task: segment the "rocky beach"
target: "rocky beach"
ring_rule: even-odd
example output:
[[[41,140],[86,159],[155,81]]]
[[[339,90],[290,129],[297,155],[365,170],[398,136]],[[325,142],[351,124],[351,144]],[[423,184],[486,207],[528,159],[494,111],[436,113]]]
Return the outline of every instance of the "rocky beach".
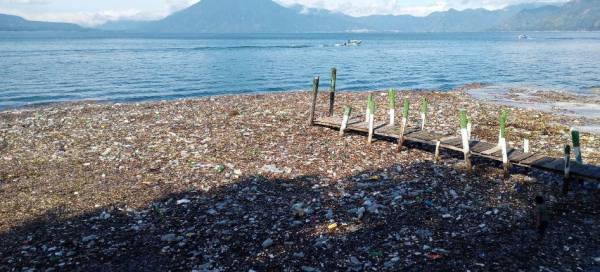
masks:
[[[335,130],[307,125],[311,97],[309,92],[229,96],[133,104],[82,102],[0,111],[0,271],[445,271],[595,271],[600,269],[600,201],[596,182],[580,182],[566,197],[560,194],[561,175],[514,166],[508,179],[503,176],[501,163],[476,158],[472,175],[463,170],[461,154],[443,150],[441,163],[435,164],[431,147],[409,144],[402,152],[396,152],[396,143],[378,139],[370,146],[363,135],[349,134],[341,138]],[[398,92],[398,97],[408,97],[413,105],[409,124],[416,126],[419,122],[418,105],[424,96],[431,104],[427,129],[444,134],[459,135],[458,108],[466,108],[473,123],[473,137],[491,142],[497,141],[500,110],[509,108],[508,139],[510,146],[521,147],[525,138],[530,138],[532,151],[561,158],[564,145],[570,144],[570,128],[589,121],[584,117],[492,103],[472,98],[466,90],[478,87],[474,85],[447,92],[420,90]],[[600,165],[600,134],[582,133],[582,151],[585,163]],[[541,194],[546,200],[549,224],[545,237],[540,237],[534,227],[534,198]],[[335,114],[341,114],[343,105],[352,105],[356,112],[364,112],[367,92],[337,93]],[[384,122],[388,116],[386,91],[374,91],[377,108],[376,119]],[[328,96],[322,91],[317,108],[318,115],[325,115]]]

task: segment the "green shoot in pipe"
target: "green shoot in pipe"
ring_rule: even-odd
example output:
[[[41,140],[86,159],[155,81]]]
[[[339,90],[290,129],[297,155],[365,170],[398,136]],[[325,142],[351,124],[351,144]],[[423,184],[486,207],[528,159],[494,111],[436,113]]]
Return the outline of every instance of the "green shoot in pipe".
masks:
[[[408,99],[406,98],[404,98],[403,103],[403,118],[408,119],[410,103]]]

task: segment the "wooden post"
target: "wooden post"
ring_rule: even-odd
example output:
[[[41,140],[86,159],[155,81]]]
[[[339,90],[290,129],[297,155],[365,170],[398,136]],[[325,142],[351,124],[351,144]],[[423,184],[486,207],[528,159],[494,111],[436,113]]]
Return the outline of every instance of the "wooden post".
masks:
[[[507,148],[506,135],[506,124],[508,116],[508,115],[507,111],[503,110],[503,111],[500,118],[500,135],[499,144],[501,148],[502,152],[502,160],[503,164],[504,176],[507,177],[509,176],[509,172],[510,164],[508,160]]]
[[[462,140],[464,157],[466,168],[468,172],[472,172],[472,166],[470,158],[470,148],[469,144],[470,144],[468,136],[467,125],[467,121],[466,110],[462,109],[460,111],[460,123]]]
[[[583,164],[582,156],[581,152],[580,143],[580,135],[579,131],[575,130],[573,130],[571,131],[572,137],[573,150],[575,158],[575,159],[578,164]]]
[[[440,147],[441,141],[437,140],[436,143],[434,159],[434,162],[437,163],[440,161]]]
[[[369,104],[368,108],[369,112],[369,119],[368,126],[369,130],[368,139],[368,143],[371,144],[373,139],[374,129],[374,123],[375,107],[375,103],[371,95],[369,100]]]
[[[312,101],[310,114],[309,119],[309,125],[314,125],[314,116],[316,108],[317,99],[318,95],[319,79],[319,77],[315,77],[313,80],[313,88],[312,93],[313,91],[313,96]]]
[[[397,91],[394,89],[390,89],[388,92],[388,96],[389,114],[389,125],[391,126],[395,126],[395,115],[396,101]]]
[[[332,68],[331,71],[331,83],[329,95],[329,115],[330,117],[333,116],[334,110],[335,93],[336,89],[337,72],[336,68]]]
[[[344,111],[344,113],[342,123],[340,127],[340,131],[338,135],[343,136],[347,127],[352,111],[352,107],[348,106],[345,106]]]
[[[421,102],[420,110],[421,122],[421,130],[424,130],[426,123],[426,116],[428,112],[428,102],[426,98],[423,98]]]
[[[403,109],[402,114],[403,112],[401,127],[398,144],[397,151],[400,152],[404,143],[404,136],[405,130],[407,126],[408,117],[410,104],[409,100],[406,98],[404,98],[403,103]]]
[[[524,151],[525,153],[529,153],[530,151],[530,143],[529,139],[525,138],[524,141],[523,148],[524,146]]]
[[[567,194],[570,188],[570,153],[571,149],[569,145],[566,145],[564,151],[564,178],[563,182],[562,191],[563,195]]]

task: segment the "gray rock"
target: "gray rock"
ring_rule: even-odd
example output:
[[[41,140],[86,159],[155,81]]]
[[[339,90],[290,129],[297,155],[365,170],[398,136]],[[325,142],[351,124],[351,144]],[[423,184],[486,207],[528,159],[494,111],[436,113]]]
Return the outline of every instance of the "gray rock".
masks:
[[[359,208],[356,212],[356,214],[358,219],[362,219],[362,217],[363,217],[366,210],[364,207]]]
[[[278,174],[284,173],[284,170],[282,170],[278,168],[274,165],[266,165],[261,168],[262,173],[263,172],[268,172]]]
[[[328,209],[326,214],[326,218],[329,220],[330,220],[334,219],[334,215],[332,209]]]
[[[351,256],[350,259],[351,264],[355,266],[359,266],[358,265],[362,266],[362,262],[359,261],[358,258],[357,258],[353,256]]]
[[[98,236],[96,235],[88,235],[90,236],[86,236],[82,238],[82,242],[86,243],[94,240],[98,239]]]
[[[262,246],[263,248],[267,248],[272,246],[274,241],[270,238],[266,239],[264,242],[263,240]]]
[[[299,217],[303,217],[304,216],[306,212],[304,208],[303,207],[304,204],[302,203],[295,203],[297,204],[293,204],[292,208],[292,212],[293,216]]]
[[[177,239],[177,238],[176,234],[173,233],[169,233],[171,234],[168,234],[161,236],[161,241],[172,242],[176,241]]]
[[[433,236],[433,235],[432,231],[425,229],[420,229],[415,232],[417,235],[418,236],[423,239],[425,238],[429,238],[429,237]]]
[[[106,220],[110,218],[112,216],[108,213],[104,212],[102,212],[98,218],[102,220]]]
[[[450,195],[454,198],[452,199],[455,199],[459,197],[458,193],[454,190],[452,189],[450,190],[449,191]]]
[[[179,200],[175,203],[178,205],[186,204],[190,203],[190,200],[188,199],[183,199]]]

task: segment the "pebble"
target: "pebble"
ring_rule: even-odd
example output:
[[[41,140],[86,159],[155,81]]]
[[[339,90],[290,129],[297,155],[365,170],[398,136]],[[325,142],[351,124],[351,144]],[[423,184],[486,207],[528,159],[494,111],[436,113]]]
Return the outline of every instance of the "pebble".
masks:
[[[168,234],[161,236],[161,241],[172,242],[176,241],[177,239],[177,238],[176,234],[173,233],[169,233],[171,234]]]
[[[187,204],[191,202],[189,199],[182,199],[180,200],[179,200],[175,203],[178,205]]]
[[[366,210],[364,207],[359,208],[356,212],[357,216],[358,219],[362,219],[362,217],[363,217]]]
[[[273,240],[270,238],[266,239],[264,242],[263,240],[262,246],[263,248],[267,248],[273,245]]]
[[[108,213],[104,212],[102,212],[98,218],[102,220],[106,220],[110,218],[112,216]]]
[[[278,168],[274,165],[266,165],[261,168],[261,171],[266,172],[268,172],[276,174],[280,174],[284,173],[284,171]]]
[[[90,236],[86,236],[82,238],[82,242],[86,243],[94,240],[98,239],[98,236],[96,235],[88,235]]]
[[[334,218],[333,210],[332,209],[328,209],[326,214],[326,218],[329,220],[335,219]]]

